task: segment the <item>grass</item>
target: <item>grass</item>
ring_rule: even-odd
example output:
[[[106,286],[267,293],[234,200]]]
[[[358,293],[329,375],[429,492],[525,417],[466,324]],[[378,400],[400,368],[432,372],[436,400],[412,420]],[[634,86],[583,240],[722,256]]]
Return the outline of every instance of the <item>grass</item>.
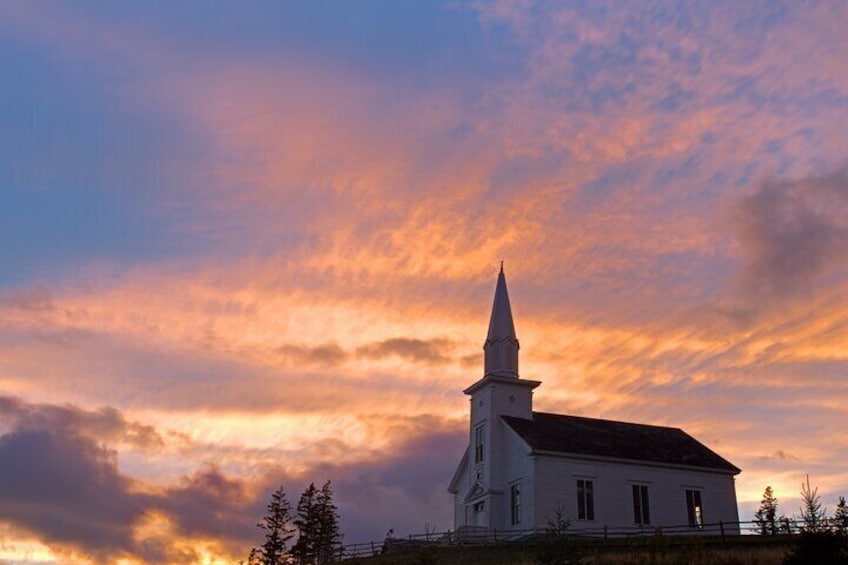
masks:
[[[568,542],[569,546],[577,548],[581,559],[569,563],[584,565],[779,565],[793,542],[791,538],[777,537],[741,536],[730,537],[723,541],[719,538],[667,537],[658,538],[620,539],[600,543],[592,541]],[[564,565],[570,562],[566,559],[557,559],[551,545],[544,542],[534,542],[472,547],[444,547],[430,546],[403,552],[358,559],[348,562],[358,565],[537,565],[546,563]]]

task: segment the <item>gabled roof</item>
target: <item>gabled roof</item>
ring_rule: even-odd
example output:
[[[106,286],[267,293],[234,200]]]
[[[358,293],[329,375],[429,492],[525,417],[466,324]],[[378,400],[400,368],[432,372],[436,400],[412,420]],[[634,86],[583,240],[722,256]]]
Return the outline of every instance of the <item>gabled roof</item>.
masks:
[[[533,412],[533,420],[503,415],[502,420],[511,428],[535,451],[541,451],[588,456],[622,459],[662,464],[678,465],[739,473],[741,470],[680,429],[548,413]]]
[[[448,488],[448,492],[452,493],[456,493],[459,489],[458,485],[464,471],[468,463],[469,452],[470,446],[467,446],[462,457],[458,466],[452,478]]]

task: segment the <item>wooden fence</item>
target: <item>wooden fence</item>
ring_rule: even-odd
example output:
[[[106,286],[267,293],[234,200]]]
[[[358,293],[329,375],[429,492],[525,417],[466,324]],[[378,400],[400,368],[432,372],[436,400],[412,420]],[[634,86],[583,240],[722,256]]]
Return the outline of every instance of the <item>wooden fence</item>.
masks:
[[[410,535],[402,538],[388,537],[383,540],[349,544],[345,545],[340,553],[342,560],[380,555],[386,553],[415,550],[427,547],[468,546],[483,546],[504,543],[533,543],[551,539],[552,534],[547,529],[519,529],[499,530],[467,526],[454,531],[432,532]],[[757,535],[762,533],[760,524],[751,521],[706,523],[699,526],[681,525],[610,527],[569,527],[560,535],[577,540],[593,540],[594,547],[619,546],[628,539],[669,536],[675,536],[680,543],[686,543],[686,537],[693,543],[703,543],[704,537],[720,542],[741,536]],[[792,519],[777,523],[776,535],[793,535],[803,530],[803,524],[797,520]],[[837,528],[836,526],[823,523],[821,529]]]

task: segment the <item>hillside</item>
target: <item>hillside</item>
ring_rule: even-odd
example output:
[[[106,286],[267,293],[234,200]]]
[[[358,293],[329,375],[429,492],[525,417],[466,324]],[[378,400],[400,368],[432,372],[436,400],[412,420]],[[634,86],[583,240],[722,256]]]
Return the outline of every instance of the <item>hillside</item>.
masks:
[[[515,543],[486,546],[445,547],[425,546],[407,551],[356,559],[350,562],[365,565],[564,565],[571,563],[590,565],[639,565],[648,563],[652,565],[779,565],[793,542],[793,538],[741,536],[722,541],[718,538],[660,538],[621,540],[601,544],[590,542],[568,542],[555,545],[540,542],[523,544]],[[580,559],[568,561],[570,556]]]

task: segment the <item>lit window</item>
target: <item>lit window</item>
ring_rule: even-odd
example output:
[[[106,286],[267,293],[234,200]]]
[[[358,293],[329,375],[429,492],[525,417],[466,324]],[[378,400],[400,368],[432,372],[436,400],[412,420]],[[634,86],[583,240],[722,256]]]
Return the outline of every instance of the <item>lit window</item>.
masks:
[[[637,524],[650,524],[650,513],[648,491],[647,485],[632,485],[634,517],[634,522]]]
[[[513,525],[520,524],[521,520],[521,484],[519,480],[511,485],[510,491],[511,509],[511,524]]]
[[[593,481],[579,479],[581,480],[577,480],[577,497],[578,519],[585,520],[594,520],[594,506]]]
[[[692,490],[686,489],[686,496],[688,519],[690,527],[703,527],[703,510],[700,490]]]
[[[484,458],[484,446],[485,428],[485,424],[479,424],[475,429],[474,438],[475,452],[475,463],[483,462]]]

